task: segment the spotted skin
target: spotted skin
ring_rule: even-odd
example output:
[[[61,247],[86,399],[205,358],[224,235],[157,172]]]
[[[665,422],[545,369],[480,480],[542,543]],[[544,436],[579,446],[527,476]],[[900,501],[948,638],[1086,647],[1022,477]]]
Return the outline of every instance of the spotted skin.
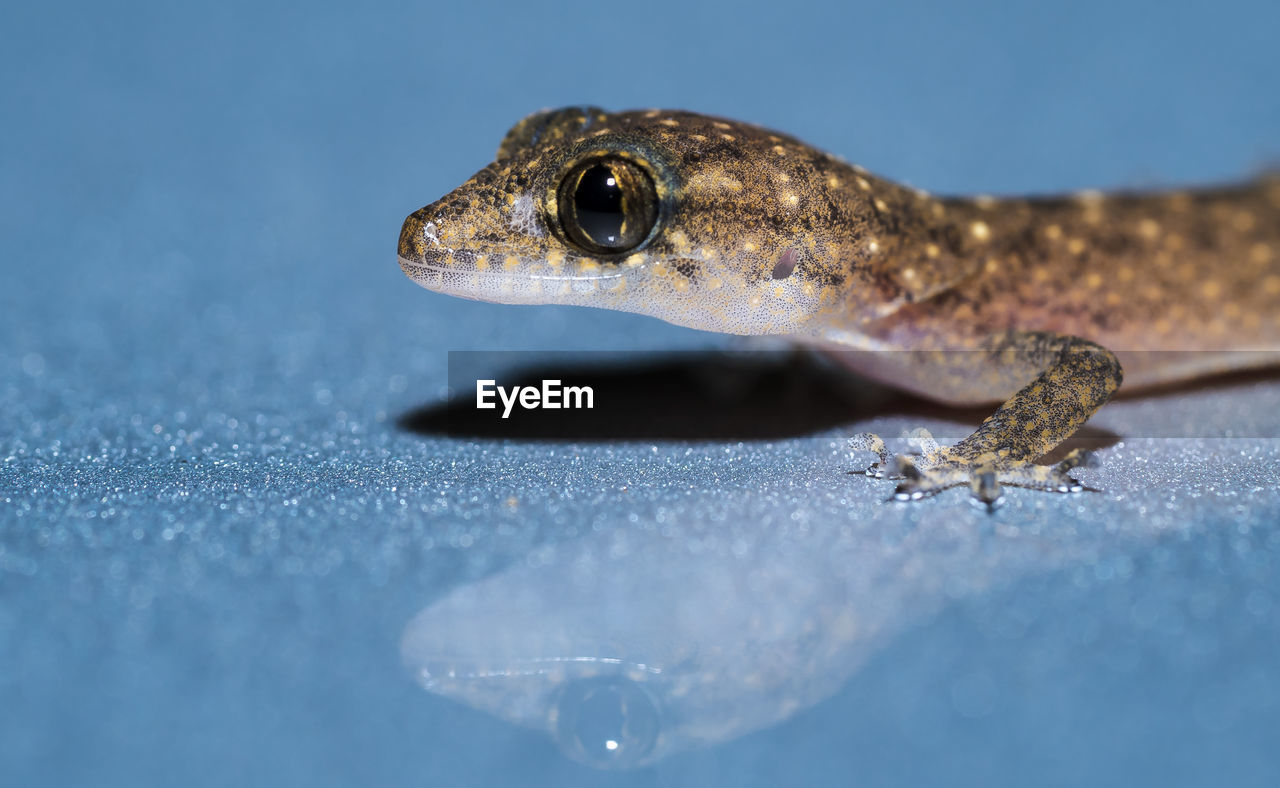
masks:
[[[575,304],[642,313],[693,328],[740,335],[782,334],[826,352],[866,374],[946,403],[1003,403],[971,436],[948,448],[923,438],[919,457],[892,459],[878,437],[858,436],[853,445],[881,455],[869,473],[902,477],[896,496],[910,500],[966,483],[988,506],[1000,501],[1002,484],[1069,492],[1080,487],[1067,473],[1081,458],[1072,454],[1056,467],[1033,464],[1076,431],[1122,384],[1136,388],[1280,362],[1280,176],[1214,189],[1011,199],[938,197],[894,183],[789,137],[753,125],[686,112],[653,110],[613,113],[587,106],[535,113],[509,131],[494,161],[450,194],[407,217],[397,251],[404,272],[427,289],[469,298],[507,303]],[[607,154],[641,166],[653,180],[658,221],[639,247],[612,254],[588,253],[575,246],[560,223],[558,184],[575,164]]]

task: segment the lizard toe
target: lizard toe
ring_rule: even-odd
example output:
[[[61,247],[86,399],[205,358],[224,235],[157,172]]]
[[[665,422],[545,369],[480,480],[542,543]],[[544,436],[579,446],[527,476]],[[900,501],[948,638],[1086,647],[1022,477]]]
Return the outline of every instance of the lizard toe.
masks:
[[[892,474],[893,464],[886,445],[882,438],[873,433],[860,433],[849,438],[847,444],[850,451],[869,451],[875,453],[878,459],[865,469],[865,475],[874,478],[883,478],[888,474]]]

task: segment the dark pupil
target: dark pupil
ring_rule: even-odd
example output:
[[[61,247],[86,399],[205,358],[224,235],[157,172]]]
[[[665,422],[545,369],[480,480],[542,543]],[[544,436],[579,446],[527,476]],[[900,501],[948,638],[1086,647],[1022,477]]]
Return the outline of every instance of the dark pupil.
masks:
[[[574,202],[578,224],[584,234],[599,246],[610,247],[623,245],[623,229],[625,218],[622,190],[618,179],[610,168],[603,164],[597,164],[586,171],[579,181],[574,197]]]

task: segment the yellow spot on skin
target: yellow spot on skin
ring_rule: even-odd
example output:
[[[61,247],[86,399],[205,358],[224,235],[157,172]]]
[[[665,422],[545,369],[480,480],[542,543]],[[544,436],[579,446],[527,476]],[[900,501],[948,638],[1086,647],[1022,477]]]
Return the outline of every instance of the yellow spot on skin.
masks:
[[[762,301],[762,297],[757,293],[751,295],[748,299],[748,305],[753,308],[757,308],[761,305]]]
[[[1120,305],[1124,300],[1120,293],[1112,290],[1105,293],[1104,300],[1105,304],[1109,307],[1115,307]]]
[[[795,194],[791,193],[787,193],[786,198],[787,202],[792,205],[797,205],[799,201],[799,197]]]
[[[749,252],[754,252],[759,248],[756,244],[750,241],[743,242],[743,249]]]
[[[1067,241],[1067,248],[1070,253],[1074,255],[1078,255],[1083,253],[1086,247],[1086,244],[1084,240],[1079,238],[1072,238]]]
[[[827,180],[827,184],[830,189],[835,190],[840,188],[842,184],[838,178],[834,176],[830,176]]]
[[[659,121],[660,124],[670,127],[675,127],[679,126],[679,122],[672,118],[665,118]]]
[[[942,218],[945,216],[946,210],[945,206],[939,202],[935,202],[931,204],[931,213],[937,218]]]
[[[1238,320],[1243,313],[1243,311],[1240,305],[1233,301],[1230,301],[1225,304],[1222,307],[1223,316],[1232,320]]]
[[[489,262],[488,255],[478,255],[475,260],[474,267],[475,265],[476,270],[484,271],[489,269]]]
[[[788,183],[791,181],[791,177],[786,173],[782,172],[778,172],[775,176],[780,182],[784,183]]]
[[[780,156],[784,156],[787,155],[787,151],[785,147],[781,145],[774,145],[773,148],[774,153]]]
[[[868,251],[873,254],[877,253],[879,250],[879,243],[875,240],[871,240],[867,245]]]
[[[988,274],[995,274],[999,269],[999,261],[994,258],[986,258],[984,265],[984,271]]]
[[[721,138],[725,140],[730,142],[735,141],[736,138],[732,135],[727,133],[721,133]]]
[[[861,177],[857,177],[855,181],[858,187],[864,191],[870,191],[871,187],[870,183],[865,178]]]
[[[517,269],[520,265],[520,261],[518,257],[511,255],[505,257],[503,264],[505,270],[509,271]]]
[[[1273,295],[1280,294],[1280,276],[1272,275],[1263,279],[1262,284],[1262,288],[1265,293],[1269,295]]]
[[[877,209],[882,212],[888,212],[888,207],[884,200],[877,198],[874,202]]]
[[[565,252],[558,250],[553,250],[547,254],[546,259],[547,264],[554,269],[559,268],[563,263],[565,259]]]
[[[712,125],[717,128],[723,130],[727,130],[731,128],[730,124],[720,121],[714,121]]]
[[[1263,265],[1269,262],[1272,257],[1272,250],[1267,244],[1261,243],[1256,243],[1250,250],[1249,257],[1251,262],[1256,265]]]
[[[1164,246],[1171,251],[1179,251],[1184,247],[1185,241],[1183,237],[1176,233],[1170,233],[1164,237]]]
[[[634,267],[640,266],[644,261],[643,255],[638,253],[628,256],[623,262],[623,266]]]
[[[1090,272],[1085,278],[1085,283],[1088,288],[1093,289],[1099,288],[1103,283],[1103,277],[1098,272]]]
[[[1115,275],[1118,282],[1123,283],[1127,283],[1133,281],[1136,275],[1135,271],[1132,267],[1124,266],[1119,268],[1115,271]]]
[[[985,194],[975,195],[973,199],[973,203],[983,210],[989,209],[995,205],[997,201],[993,196]]]
[[[1235,229],[1240,232],[1247,232],[1251,230],[1255,227],[1256,221],[1254,214],[1248,211],[1239,211],[1233,217],[1232,224]]]
[[[925,249],[926,255],[930,258],[937,258],[941,252],[936,243],[927,243]]]
[[[971,224],[970,229],[971,233],[976,240],[981,241],[987,241],[990,237],[990,230],[987,224],[981,221],[976,221]]]
[[[1203,283],[1202,288],[1202,292],[1205,298],[1210,299],[1216,299],[1221,295],[1222,287],[1220,283],[1214,280],[1210,280]]]
[[[1044,234],[1049,240],[1056,241],[1062,237],[1062,229],[1060,225],[1055,224],[1051,224],[1044,228]]]
[[[916,277],[917,273],[915,269],[911,267],[907,267],[902,270],[901,274],[902,278],[908,280],[912,280]]]
[[[785,294],[785,289],[781,284],[775,287],[774,293],[775,297],[782,298]]]
[[[1160,224],[1154,220],[1149,218],[1145,218],[1140,221],[1138,227],[1139,234],[1143,237],[1149,240],[1155,239],[1160,233]]]
[[[601,267],[599,264],[591,260],[584,260],[579,263],[578,270],[583,273],[594,273],[599,271]]]
[[[1173,327],[1171,322],[1165,318],[1159,318],[1153,322],[1153,330],[1158,334],[1168,335],[1168,334],[1172,333]]]
[[[704,287],[708,292],[718,290],[723,284],[723,280],[717,277],[711,277],[705,282]]]

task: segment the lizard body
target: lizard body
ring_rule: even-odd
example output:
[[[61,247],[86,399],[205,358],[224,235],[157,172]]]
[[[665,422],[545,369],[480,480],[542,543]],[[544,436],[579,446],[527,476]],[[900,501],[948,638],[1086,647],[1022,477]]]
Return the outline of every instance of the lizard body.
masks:
[[[407,217],[399,240],[399,261],[406,274],[428,289],[470,298],[508,303],[563,303],[638,312],[699,329],[742,335],[780,334],[831,352],[865,373],[938,400],[956,403],[1004,403],[972,435],[951,448],[927,444],[922,457],[892,459],[876,436],[859,436],[854,445],[880,454],[873,476],[892,469],[904,478],[897,496],[915,499],[964,482],[988,505],[1000,500],[1000,482],[1062,491],[1080,488],[1066,473],[1079,459],[1073,454],[1055,468],[1033,463],[1076,431],[1125,382],[1131,389],[1280,361],[1280,177],[1213,189],[1016,199],[942,198],[894,183],[787,136],[756,126],[692,113],[655,110],[612,113],[589,107],[537,112],[510,129],[494,161],[449,195]]]

